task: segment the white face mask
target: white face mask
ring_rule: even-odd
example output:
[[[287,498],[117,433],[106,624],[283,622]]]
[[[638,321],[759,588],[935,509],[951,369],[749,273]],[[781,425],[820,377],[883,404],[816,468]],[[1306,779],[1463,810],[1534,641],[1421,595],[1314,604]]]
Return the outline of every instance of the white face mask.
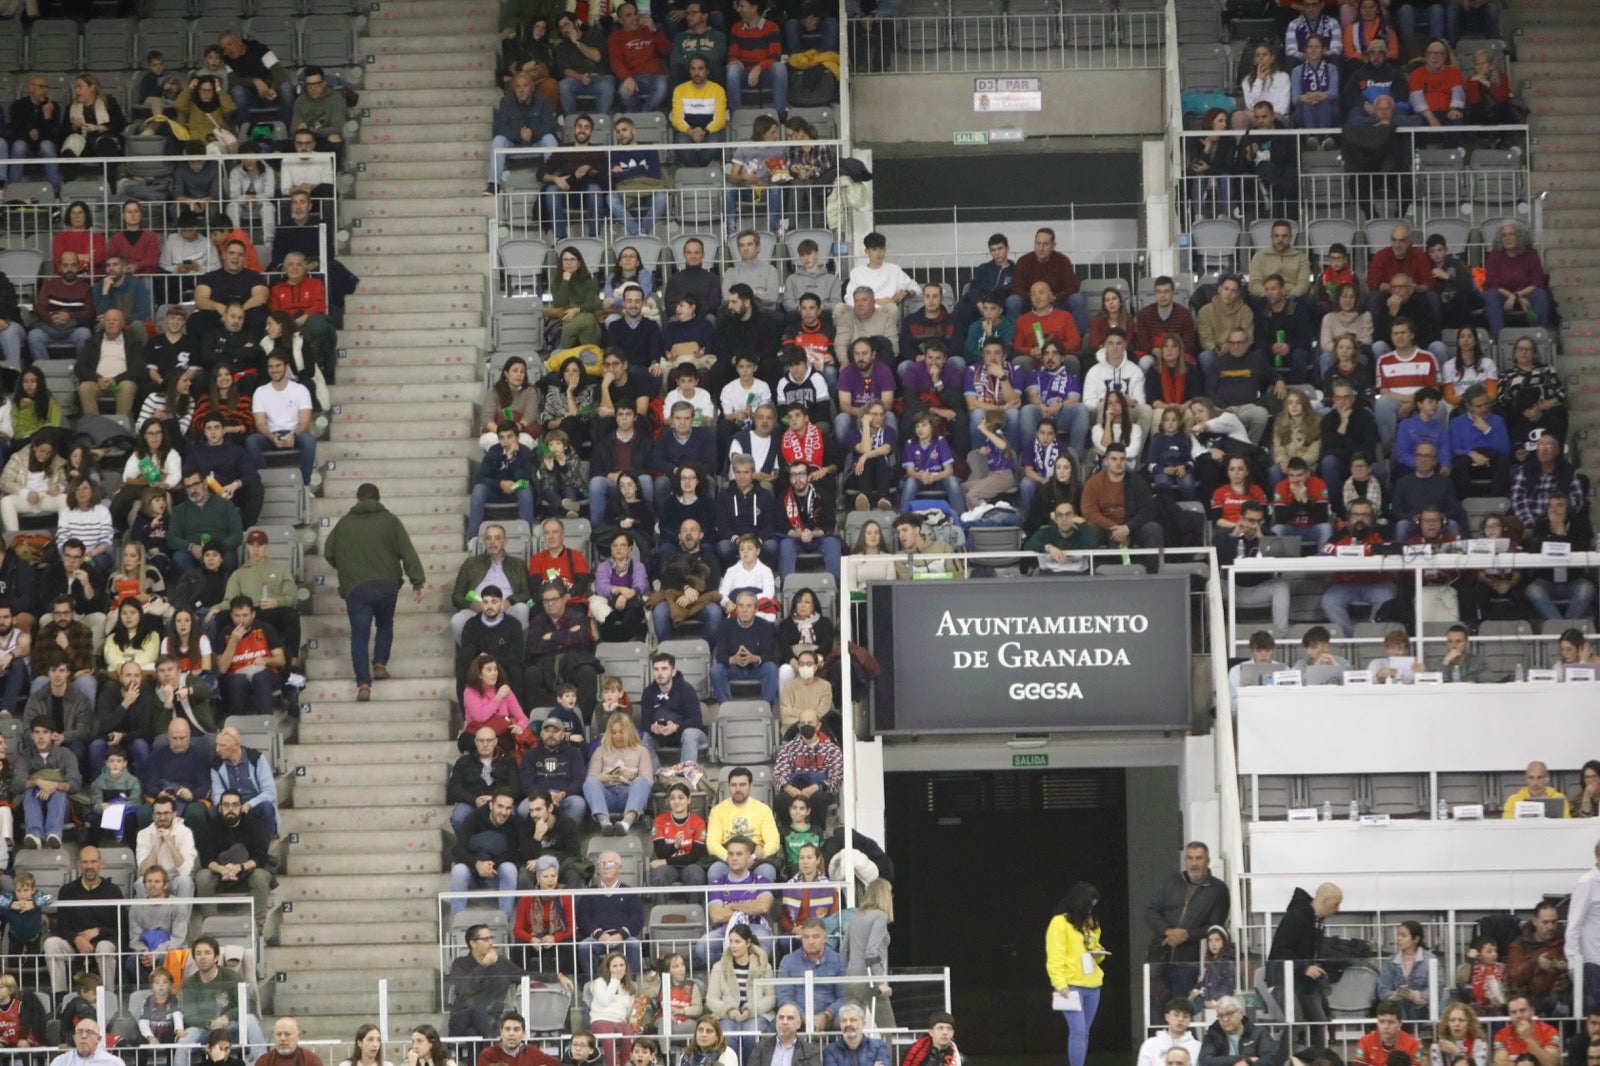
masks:
[[[802,665],[797,666],[797,673],[802,679],[809,680],[815,677],[816,669],[815,665]]]

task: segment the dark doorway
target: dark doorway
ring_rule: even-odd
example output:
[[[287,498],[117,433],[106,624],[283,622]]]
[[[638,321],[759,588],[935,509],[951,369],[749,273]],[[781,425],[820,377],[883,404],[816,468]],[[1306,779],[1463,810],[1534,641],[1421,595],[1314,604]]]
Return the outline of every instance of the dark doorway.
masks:
[[[886,775],[887,828],[898,879],[892,960],[894,966],[950,966],[959,1042],[991,1056],[1051,1056],[1051,1061],[1065,1061],[1065,1021],[1049,1009],[1050,989],[1044,966],[1044,932],[1058,900],[1071,882],[1084,879],[1098,886],[1101,900],[1098,911],[1111,955],[1090,1051],[1129,1051],[1130,1013],[1127,973],[1128,894],[1124,771],[1096,770],[891,773]],[[922,1019],[899,1018],[898,1024],[919,1029]]]

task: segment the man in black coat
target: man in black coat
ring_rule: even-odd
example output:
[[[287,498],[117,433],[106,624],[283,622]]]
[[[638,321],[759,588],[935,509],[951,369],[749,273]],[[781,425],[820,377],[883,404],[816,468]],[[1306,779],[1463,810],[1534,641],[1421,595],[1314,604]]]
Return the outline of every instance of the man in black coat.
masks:
[[[1267,978],[1270,985],[1282,995],[1287,991],[1282,988],[1282,962],[1291,962],[1294,976],[1295,1016],[1306,1022],[1321,1022],[1329,1020],[1327,993],[1330,982],[1324,967],[1324,924],[1326,919],[1337,913],[1342,903],[1342,891],[1336,884],[1326,882],[1318,886],[1314,897],[1301,888],[1296,889],[1274,934],[1268,956]]]
[[[1202,841],[1192,841],[1184,846],[1183,869],[1162,880],[1146,909],[1145,919],[1152,936],[1147,960],[1158,965],[1154,973],[1165,985],[1165,990],[1151,988],[1156,1003],[1164,1002],[1170,995],[1183,995],[1198,985],[1198,966],[1207,930],[1215,924],[1226,928],[1231,904],[1230,893],[1226,884],[1212,875],[1209,863],[1209,847]]]

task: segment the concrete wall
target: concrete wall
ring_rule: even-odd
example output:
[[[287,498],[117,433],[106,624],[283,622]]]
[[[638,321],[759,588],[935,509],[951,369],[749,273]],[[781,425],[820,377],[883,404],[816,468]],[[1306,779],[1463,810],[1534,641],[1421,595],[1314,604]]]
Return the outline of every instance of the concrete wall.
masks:
[[[1043,111],[1028,113],[977,113],[973,106],[974,73],[946,74],[851,75],[852,135],[855,144],[888,144],[914,142],[951,144],[954,131],[1021,129],[1027,137],[1161,135],[1163,71],[1156,69],[1126,70],[1058,71],[1042,73]],[[975,156],[985,150],[973,148]]]

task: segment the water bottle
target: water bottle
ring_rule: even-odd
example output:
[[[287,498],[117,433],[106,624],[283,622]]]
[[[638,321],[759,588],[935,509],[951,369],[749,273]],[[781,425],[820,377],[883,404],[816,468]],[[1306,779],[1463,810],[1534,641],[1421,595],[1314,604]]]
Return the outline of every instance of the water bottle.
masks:
[[[1515,664],[1514,675],[1514,680],[1519,683],[1525,681],[1525,671],[1523,663],[1519,662]]]
[[[1321,808],[1320,819],[1325,822],[1331,822],[1333,818],[1333,814],[1331,801],[1324,801]]]
[[[1358,819],[1360,815],[1360,808],[1359,803],[1356,799],[1352,799],[1349,804],[1349,816],[1350,820],[1354,821]]]
[[[1444,798],[1440,798],[1437,807],[1437,820],[1444,821],[1450,819],[1450,808],[1448,803]]]

